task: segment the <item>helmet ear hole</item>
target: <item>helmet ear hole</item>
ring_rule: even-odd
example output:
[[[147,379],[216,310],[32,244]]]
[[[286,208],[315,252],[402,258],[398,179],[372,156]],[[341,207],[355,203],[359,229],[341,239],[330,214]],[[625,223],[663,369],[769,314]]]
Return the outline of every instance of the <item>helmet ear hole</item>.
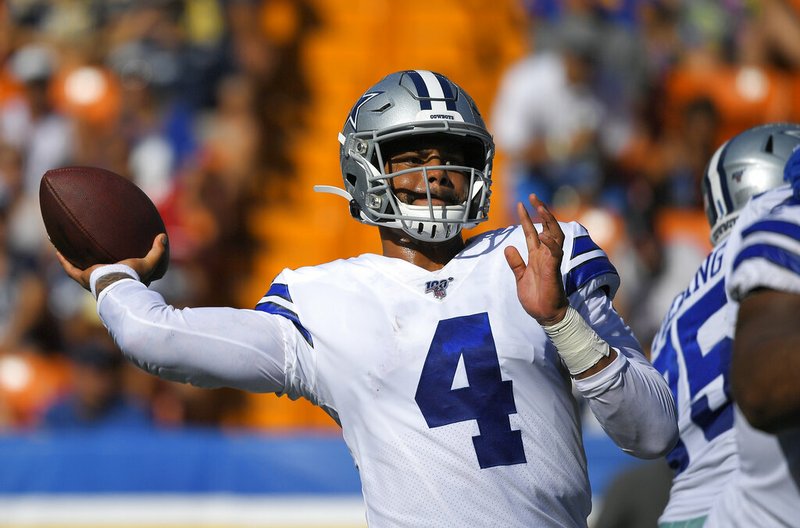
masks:
[[[359,220],[360,218],[361,209],[355,199],[349,201],[349,211],[351,216],[355,219]]]

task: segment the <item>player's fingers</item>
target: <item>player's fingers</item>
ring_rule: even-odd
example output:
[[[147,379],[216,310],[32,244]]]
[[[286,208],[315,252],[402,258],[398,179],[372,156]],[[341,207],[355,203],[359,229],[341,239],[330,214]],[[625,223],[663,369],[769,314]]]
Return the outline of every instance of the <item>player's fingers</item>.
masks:
[[[508,264],[514,274],[517,283],[521,279],[525,272],[526,267],[523,259],[518,250],[514,246],[509,246],[504,249],[504,254]]]
[[[529,197],[530,203],[540,216],[543,224],[547,224],[551,223],[554,219],[554,217],[549,209],[544,202],[540,200],[536,194],[531,194]]]
[[[56,251],[56,255],[57,259],[62,267],[70,278],[77,279],[81,275],[82,271],[69,262],[59,251]]]
[[[552,233],[552,234],[556,240],[563,240],[564,237],[563,232],[557,220],[546,204],[539,199],[534,193],[529,198],[532,205],[542,219],[543,230]]]
[[[71,263],[58,251],[56,251],[56,257],[62,267],[68,276],[86,289],[89,289],[88,278],[87,274],[82,270],[78,268]]]
[[[149,252],[144,258],[147,263],[155,266],[160,260],[166,250],[167,244],[167,235],[163,233],[156,236]]]
[[[560,257],[563,253],[563,243],[549,233],[540,235],[540,240],[543,245],[549,249],[551,254],[556,257]]]
[[[517,202],[517,211],[522,228],[526,238],[529,250],[531,249],[538,248],[540,242],[538,234],[526,207],[521,202]]]

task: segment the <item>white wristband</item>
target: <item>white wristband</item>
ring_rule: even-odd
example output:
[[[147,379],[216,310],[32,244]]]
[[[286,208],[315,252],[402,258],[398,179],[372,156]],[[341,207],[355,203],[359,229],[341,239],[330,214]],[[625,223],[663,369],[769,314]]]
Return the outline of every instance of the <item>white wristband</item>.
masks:
[[[140,278],[135,270],[123,264],[110,264],[95,269],[90,275],[90,287],[92,295],[97,299],[96,285],[98,280],[104,276],[113,273],[125,273],[135,280],[140,281]]]
[[[602,358],[610,355],[609,345],[597,335],[580,314],[570,305],[563,320],[551,326],[543,326],[544,330],[556,348],[572,376],[575,376],[587,370],[599,362]]]

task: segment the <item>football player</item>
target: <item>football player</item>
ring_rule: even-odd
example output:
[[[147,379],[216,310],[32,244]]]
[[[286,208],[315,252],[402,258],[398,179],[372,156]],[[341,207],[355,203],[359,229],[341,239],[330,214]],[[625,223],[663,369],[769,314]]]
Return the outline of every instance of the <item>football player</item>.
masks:
[[[730,263],[726,270],[726,287],[729,297],[740,303],[734,340],[731,382],[736,409],[734,421],[740,468],[709,514],[708,527],[800,527],[800,392],[798,382],[800,367],[798,311],[800,307],[800,152],[796,146],[784,173],[793,185],[783,185],[752,200],[742,212],[731,235],[729,245]]]
[[[659,521],[660,528],[702,527],[712,506],[737,473],[743,451],[740,430],[748,429],[733,409],[730,371],[735,322],[740,295],[731,296],[730,272],[737,266],[738,243],[728,239],[733,229],[741,223],[740,212],[751,197],[782,185],[784,165],[800,142],[800,124],[769,124],[744,131],[723,144],[710,159],[702,184],[705,209],[711,229],[712,252],[705,259],[686,288],[675,297],[651,348],[651,359],[668,381],[677,405],[680,441],[666,457],[674,472],[669,501]],[[765,262],[759,269],[765,273],[775,273]],[[770,526],[770,523],[750,522],[741,526]]]
[[[577,223],[560,223],[534,195],[530,200],[540,221],[534,225],[525,206],[519,204],[520,225],[485,233],[465,242],[461,230],[487,220],[494,148],[492,139],[471,97],[450,79],[431,71],[411,70],[391,74],[364,92],[347,116],[339,140],[344,188],[318,187],[346,198],[354,219],[379,228],[383,252],[279,273],[254,311],[225,308],[174,309],[136,279],[147,276],[164,251],[159,238],[147,257],[80,271],[61,260],[69,275],[97,294],[99,315],[127,356],[142,368],[162,377],[206,387],[226,386],[309,399],[339,423],[360,474],[368,521],[371,526],[559,526],[587,526],[591,497],[573,382],[611,438],[626,452],[648,459],[665,455],[677,438],[674,404],[665,380],[645,359],[637,341],[611,304],[620,279],[606,255]]]

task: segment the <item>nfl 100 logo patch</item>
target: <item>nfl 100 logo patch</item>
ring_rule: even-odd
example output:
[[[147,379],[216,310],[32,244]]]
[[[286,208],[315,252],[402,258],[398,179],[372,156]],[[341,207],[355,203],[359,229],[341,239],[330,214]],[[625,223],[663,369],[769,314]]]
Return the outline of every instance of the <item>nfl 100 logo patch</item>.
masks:
[[[437,299],[442,299],[446,297],[448,285],[454,280],[453,277],[448,277],[450,278],[439,280],[427,281],[425,284],[425,293],[433,293],[433,296]]]

